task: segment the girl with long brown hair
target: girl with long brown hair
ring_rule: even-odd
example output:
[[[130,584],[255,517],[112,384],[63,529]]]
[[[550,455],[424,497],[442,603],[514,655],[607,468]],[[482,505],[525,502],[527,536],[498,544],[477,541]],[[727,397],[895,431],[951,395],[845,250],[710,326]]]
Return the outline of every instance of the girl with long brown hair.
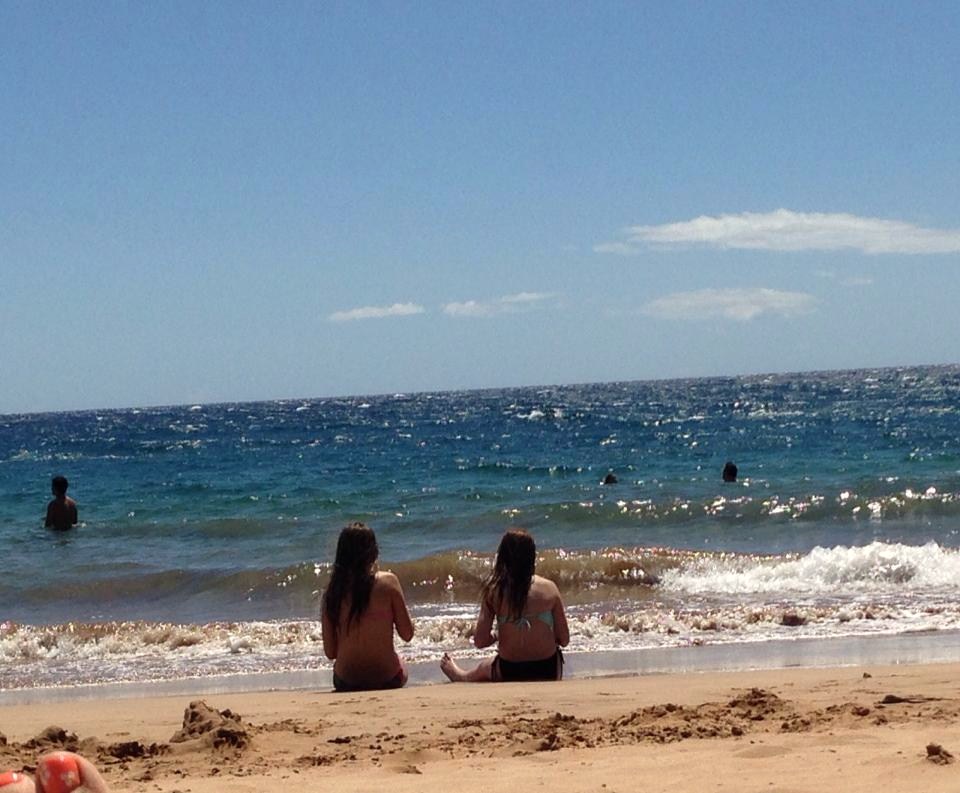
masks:
[[[569,644],[569,632],[562,600],[555,582],[535,574],[536,546],[532,536],[521,528],[506,531],[500,543],[493,571],[482,588],[481,609],[474,636],[475,647],[483,649],[497,642],[498,652],[492,659],[487,659],[471,670],[464,670],[446,653],[441,661],[441,669],[452,682],[467,682],[557,680],[562,677],[563,659],[560,648]],[[494,622],[497,626],[497,634],[493,632]]]
[[[370,690],[402,687],[407,682],[407,673],[394,649],[393,628],[406,643],[413,639],[414,629],[399,581],[394,573],[377,570],[378,546],[374,532],[362,523],[352,523],[342,530],[339,537],[333,570],[322,601],[322,633],[324,652],[334,662],[333,677],[334,687],[339,691]]]

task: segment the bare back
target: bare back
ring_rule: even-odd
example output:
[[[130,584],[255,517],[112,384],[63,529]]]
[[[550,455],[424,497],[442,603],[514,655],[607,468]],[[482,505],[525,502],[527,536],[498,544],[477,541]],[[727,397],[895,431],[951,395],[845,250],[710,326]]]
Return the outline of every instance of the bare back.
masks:
[[[57,497],[50,501],[47,508],[45,523],[45,528],[52,528],[58,530],[66,530],[71,528],[78,523],[78,516],[76,503],[72,498],[66,497]]]
[[[492,604],[497,613],[492,612],[489,604],[482,604],[475,640],[478,647],[487,646],[493,642],[492,627],[495,621],[498,626],[497,641],[499,655],[509,661],[530,661],[548,658],[556,652],[557,646],[566,646],[569,641],[569,632],[562,600],[558,588],[551,580],[535,575],[532,579],[522,617],[516,618],[508,615],[508,606],[504,603]]]
[[[399,581],[392,572],[378,572],[375,577],[368,606],[361,616],[349,623],[350,603],[349,597],[342,602],[336,632],[324,608],[322,617],[324,651],[328,658],[335,660],[334,673],[356,686],[377,686],[397,675],[402,666],[394,648],[393,638],[394,626],[403,640],[408,642],[412,639],[414,631]]]

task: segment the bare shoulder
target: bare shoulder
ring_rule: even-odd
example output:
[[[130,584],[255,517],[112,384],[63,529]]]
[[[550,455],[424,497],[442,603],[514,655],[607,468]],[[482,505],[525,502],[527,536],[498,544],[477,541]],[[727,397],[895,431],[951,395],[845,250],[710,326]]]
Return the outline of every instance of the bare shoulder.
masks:
[[[376,582],[377,584],[386,588],[400,590],[400,583],[398,577],[392,571],[378,571],[376,574]]]
[[[559,590],[556,584],[551,580],[538,575],[534,575],[534,583],[538,588],[540,592],[546,596],[559,596]]]

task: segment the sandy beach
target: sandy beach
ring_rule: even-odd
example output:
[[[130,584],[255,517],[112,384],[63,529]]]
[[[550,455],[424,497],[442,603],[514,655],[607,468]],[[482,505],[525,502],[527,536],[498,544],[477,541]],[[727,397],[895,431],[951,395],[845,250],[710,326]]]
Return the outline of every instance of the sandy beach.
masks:
[[[292,785],[309,790],[400,791],[558,789],[612,793],[642,789],[657,791],[877,791],[957,790],[958,772],[950,753],[960,755],[960,664],[941,664],[612,677],[529,684],[416,686],[398,691],[340,695],[324,690],[205,696],[202,700],[182,696],[16,705],[0,707],[0,766],[30,769],[40,751],[58,747],[74,749],[96,761],[115,791],[202,793],[209,791],[286,791]]]

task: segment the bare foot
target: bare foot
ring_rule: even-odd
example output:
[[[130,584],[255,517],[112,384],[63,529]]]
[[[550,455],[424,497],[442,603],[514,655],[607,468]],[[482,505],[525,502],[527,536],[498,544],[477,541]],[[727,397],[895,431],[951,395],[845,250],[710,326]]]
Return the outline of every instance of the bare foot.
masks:
[[[446,652],[440,660],[440,667],[444,674],[453,682],[466,682],[467,672],[460,667]]]

